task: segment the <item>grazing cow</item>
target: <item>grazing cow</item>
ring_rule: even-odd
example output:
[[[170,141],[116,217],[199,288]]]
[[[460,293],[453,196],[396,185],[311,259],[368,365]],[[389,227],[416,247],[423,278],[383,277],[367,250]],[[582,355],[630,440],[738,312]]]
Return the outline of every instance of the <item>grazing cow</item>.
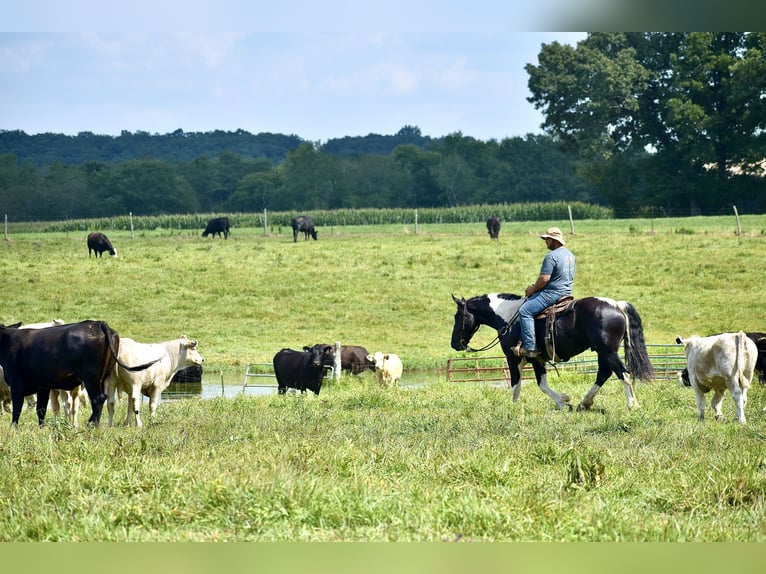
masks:
[[[753,375],[758,352],[756,344],[741,331],[734,333],[726,333],[704,337],[677,338],[677,342],[684,346],[687,363],[688,384],[695,392],[699,421],[704,420],[704,394],[712,389],[714,393],[711,404],[716,420],[723,420],[721,405],[724,392],[728,388],[735,404],[737,420],[742,424],[746,423],[745,410],[747,395]],[[683,384],[687,384],[681,373],[680,379]]]
[[[291,219],[291,224],[293,231],[294,242],[297,242],[298,232],[304,232],[304,240],[308,240],[310,235],[315,240],[317,240],[317,235],[312,218],[305,216],[298,216]]]
[[[42,329],[19,329],[19,324],[8,326],[0,324],[0,362],[11,390],[12,408],[12,425],[17,426],[25,396],[36,393],[38,422],[43,426],[51,389],[72,390],[80,384],[84,385],[90,399],[92,412],[89,422],[95,425],[99,424],[103,403],[106,399],[105,384],[115,363],[120,343],[119,335],[103,321],[83,321],[75,324],[56,325]],[[131,370],[140,370],[147,367],[150,363],[133,367],[124,366]]]
[[[209,220],[205,229],[202,233],[203,238],[209,235],[215,236],[217,234],[220,239],[222,233],[225,240],[227,239],[230,232],[230,225],[227,217],[217,217]]]
[[[333,346],[319,344],[312,347],[304,347],[304,351],[298,351],[286,348],[281,349],[273,358],[274,371],[278,384],[278,394],[285,394],[288,388],[295,388],[304,394],[307,389],[319,395],[325,371],[326,362],[333,352]]]
[[[150,416],[154,417],[160,401],[162,392],[167,388],[176,372],[191,365],[200,365],[205,361],[197,350],[197,341],[183,336],[179,339],[150,344],[140,343],[128,338],[121,338],[118,357],[124,363],[132,363],[153,361],[152,365],[139,372],[131,372],[122,367],[119,363],[115,365],[107,382],[107,403],[109,419],[109,426],[113,425],[115,400],[118,390],[127,393],[128,399],[126,426],[131,423],[134,415],[138,427],[143,426],[140,414],[142,395],[150,397]]]
[[[10,388],[5,379],[3,368],[0,365],[0,401],[1,405],[0,410],[7,412],[11,412],[11,395]],[[52,320],[54,321],[20,325],[19,329],[38,329],[45,328],[56,325],[63,325],[65,322],[59,319]],[[34,394],[26,396],[27,404],[29,408],[34,408],[36,405],[36,398]]]
[[[374,366],[377,381],[382,387],[396,386],[401,377],[403,370],[403,366],[401,361],[397,354],[377,352],[373,355],[368,355],[366,358],[369,363]]]
[[[110,256],[117,257],[117,252],[107,237],[102,232],[92,232],[87,237],[87,242],[90,259],[92,251],[98,257],[102,257],[103,251],[109,251]]]
[[[367,359],[368,353],[367,349],[361,346],[349,345],[341,345],[341,370],[351,371],[352,374],[357,375],[366,370],[374,369]],[[335,354],[335,347],[332,345],[332,351],[329,357],[325,359],[325,366],[334,366]],[[323,344],[322,346],[331,346]]]
[[[490,238],[494,240],[498,240],[501,226],[501,221],[499,217],[493,215],[487,219],[486,224],[487,230]]]

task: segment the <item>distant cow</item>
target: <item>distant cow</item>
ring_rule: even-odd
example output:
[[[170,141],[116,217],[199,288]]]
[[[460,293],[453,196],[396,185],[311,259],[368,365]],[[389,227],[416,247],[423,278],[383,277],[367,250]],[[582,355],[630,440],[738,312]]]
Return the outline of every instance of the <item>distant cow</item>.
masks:
[[[755,372],[758,376],[760,383],[766,383],[766,333],[758,332],[746,332],[745,334],[755,343],[758,350],[758,354],[755,366]],[[682,373],[682,378],[686,386],[689,386],[688,370],[684,369]]]
[[[341,345],[341,370],[351,371],[352,374],[356,375],[366,370],[371,370],[374,368],[367,359],[368,353],[367,349],[361,346],[347,345]],[[329,357],[326,358],[326,366],[333,366],[335,357],[335,347],[332,345],[332,351]],[[330,346],[325,344],[322,346]]]
[[[298,232],[304,232],[304,240],[308,240],[310,235],[315,240],[317,240],[317,235],[312,218],[305,216],[297,216],[292,219],[291,224],[293,231],[294,242],[297,242]]]
[[[227,217],[217,217],[209,220],[205,229],[202,233],[203,238],[209,235],[215,236],[217,234],[220,239],[222,233],[225,240],[227,239],[230,232],[230,225]]]
[[[373,355],[368,355],[366,358],[374,367],[376,378],[381,386],[387,387],[397,385],[401,377],[403,370],[403,366],[401,361],[397,354],[377,352]]]
[[[128,401],[126,425],[130,424],[134,415],[138,428],[143,425],[140,415],[140,407],[143,395],[150,398],[150,416],[154,417],[160,401],[162,392],[167,388],[176,372],[191,365],[201,365],[204,360],[197,350],[197,341],[183,336],[179,339],[151,344],[140,343],[128,338],[121,338],[118,357],[122,363],[131,364],[153,361],[151,366],[139,372],[128,371],[117,362],[107,382],[107,403],[110,427],[114,423],[114,407],[117,391],[128,393]]]
[[[101,257],[104,251],[108,251],[111,257],[117,256],[117,251],[112,245],[107,236],[100,232],[92,232],[87,237],[87,243],[90,258],[93,251],[97,257]]]
[[[499,238],[499,234],[501,226],[501,221],[499,217],[493,215],[487,219],[486,224],[487,230],[489,235],[491,239],[496,240]]]
[[[726,333],[704,337],[677,338],[677,342],[684,345],[687,365],[688,384],[681,375],[682,382],[692,387],[695,392],[699,421],[704,420],[704,394],[711,390],[715,392],[710,404],[717,420],[722,420],[721,402],[726,388],[730,390],[736,409],[736,416],[740,423],[746,423],[745,410],[748,390],[751,384],[758,352],[756,345],[743,331],[735,333]]]
[[[120,342],[119,335],[103,321],[84,321],[73,324],[57,325],[42,329],[19,329],[19,324],[8,326],[0,324],[0,362],[11,390],[12,408],[12,425],[17,426],[25,396],[36,393],[38,422],[43,425],[51,389],[72,390],[80,384],[84,385],[90,399],[92,412],[89,422],[98,425],[106,396],[105,387],[106,381],[116,361]],[[140,370],[150,365],[146,364],[133,367],[124,366],[131,370]]]
[[[284,348],[277,353],[273,359],[274,372],[278,383],[278,394],[285,394],[288,388],[295,388],[304,394],[307,389],[318,395],[323,381],[326,361],[333,351],[332,346],[319,344],[312,347],[304,347],[303,351]]]

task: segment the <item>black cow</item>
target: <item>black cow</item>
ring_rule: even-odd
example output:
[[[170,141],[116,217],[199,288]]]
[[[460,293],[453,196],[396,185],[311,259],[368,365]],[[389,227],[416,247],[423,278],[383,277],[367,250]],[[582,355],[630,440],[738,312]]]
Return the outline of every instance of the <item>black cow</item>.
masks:
[[[294,242],[297,242],[298,233],[303,231],[306,240],[308,241],[309,235],[315,240],[317,240],[317,233],[314,227],[313,221],[310,217],[304,216],[297,216],[292,219],[291,224],[293,231]]]
[[[209,235],[215,236],[217,234],[220,239],[222,233],[225,240],[227,239],[230,232],[230,225],[227,217],[217,217],[209,220],[205,229],[202,233],[203,238]]]
[[[496,240],[499,238],[499,234],[501,226],[501,221],[499,217],[493,215],[487,219],[486,224],[487,230],[489,235],[491,239]]]
[[[285,394],[288,388],[294,388],[300,390],[302,394],[308,389],[318,395],[320,391],[324,376],[326,359],[334,351],[330,345],[315,345],[311,347],[306,347],[301,351],[285,348],[279,351],[273,358],[274,371],[278,384],[278,394]]]
[[[142,370],[161,359],[156,359],[146,364],[133,367],[123,366],[117,357],[119,346],[119,335],[103,321],[84,321],[77,323],[52,326],[44,329],[19,329],[19,323],[10,326],[0,325],[0,363],[4,370],[5,378],[11,390],[12,410],[12,425],[17,425],[25,396],[36,393],[38,422],[43,425],[51,389],[72,390],[82,383],[85,387],[92,405],[92,414],[89,421],[95,425],[99,424],[103,404],[106,399],[106,381],[110,375],[116,362],[131,371]]]
[[[361,346],[347,345],[341,345],[341,370],[351,371],[352,374],[356,375],[366,370],[374,370],[374,366],[369,363],[366,358],[369,353],[366,348]],[[335,354],[335,347],[332,345],[332,350],[329,356],[325,360],[326,366],[334,366]]]
[[[91,252],[95,253],[96,256],[101,257],[104,251],[108,251],[111,256],[117,256],[117,253],[108,238],[102,232],[92,232],[87,237],[87,242],[89,254],[91,258]]]

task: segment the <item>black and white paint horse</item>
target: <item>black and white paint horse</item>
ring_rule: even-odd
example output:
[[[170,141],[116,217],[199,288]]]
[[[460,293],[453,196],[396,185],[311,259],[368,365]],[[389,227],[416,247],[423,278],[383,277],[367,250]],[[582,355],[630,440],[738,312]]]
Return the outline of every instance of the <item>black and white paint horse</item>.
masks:
[[[647,353],[640,316],[630,302],[598,297],[576,299],[572,308],[556,316],[554,331],[556,361],[564,362],[588,349],[595,350],[598,358],[598,370],[595,383],[578,405],[577,411],[590,409],[596,394],[613,373],[622,381],[626,393],[628,410],[639,405],[632,380],[652,380],[653,370]],[[520,395],[521,369],[526,358],[515,356],[512,349],[520,337],[520,325],[515,319],[524,298],[513,294],[493,293],[467,299],[452,297],[457,306],[451,342],[452,348],[459,351],[470,349],[468,344],[481,325],[488,325],[498,331],[498,339],[505,354],[510,371],[513,402],[517,401]],[[551,389],[548,384],[545,361],[552,361],[544,342],[545,319],[535,319],[535,331],[537,346],[543,360],[533,360],[532,364],[539,388],[552,398],[558,407],[571,407],[569,396]],[[628,369],[618,355],[621,341],[624,347]],[[513,321],[513,326],[509,329],[508,324]]]

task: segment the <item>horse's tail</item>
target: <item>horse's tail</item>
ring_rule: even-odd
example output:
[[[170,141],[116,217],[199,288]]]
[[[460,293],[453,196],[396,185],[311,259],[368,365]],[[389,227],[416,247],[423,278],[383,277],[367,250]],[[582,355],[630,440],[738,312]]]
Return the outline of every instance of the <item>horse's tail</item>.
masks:
[[[654,370],[649,358],[644,337],[641,319],[637,311],[632,304],[626,301],[619,301],[618,305],[625,316],[627,321],[625,336],[623,342],[625,355],[628,369],[633,377],[643,381],[651,381],[654,377]]]

